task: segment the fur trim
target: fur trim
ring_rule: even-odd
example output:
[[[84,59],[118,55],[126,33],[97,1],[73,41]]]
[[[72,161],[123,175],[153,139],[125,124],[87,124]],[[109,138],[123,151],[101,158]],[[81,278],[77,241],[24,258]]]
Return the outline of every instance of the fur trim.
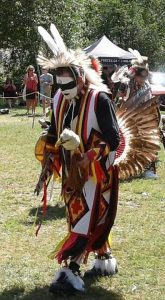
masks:
[[[117,271],[117,262],[115,258],[111,256],[111,258],[105,259],[95,259],[94,262],[93,267],[97,270],[101,271],[102,274],[107,273],[109,275],[114,275]]]
[[[80,277],[79,275],[75,275],[71,270],[65,267],[64,267],[58,271],[57,272],[53,280],[53,283],[56,283],[60,277],[62,273],[65,273],[66,279],[65,277],[66,282],[71,284],[76,290],[83,292],[85,291],[85,286],[84,282]]]
[[[75,150],[80,144],[80,140],[79,136],[72,131],[72,130],[65,128],[61,134],[60,137],[61,138],[57,141],[56,146],[61,145],[67,150]]]

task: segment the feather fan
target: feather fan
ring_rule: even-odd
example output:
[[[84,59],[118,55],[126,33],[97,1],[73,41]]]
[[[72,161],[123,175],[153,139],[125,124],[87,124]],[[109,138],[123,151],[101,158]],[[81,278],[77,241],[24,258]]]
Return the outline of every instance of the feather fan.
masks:
[[[160,149],[160,142],[161,142],[159,126],[160,116],[157,108],[158,102],[156,97],[153,97],[152,99],[144,103],[139,107],[134,104],[127,106],[127,102],[124,103],[122,107],[117,109],[116,112],[117,117],[120,130],[120,135],[121,141],[116,153],[115,165],[118,165],[119,169],[119,173],[120,179],[125,180],[131,177],[133,177],[143,172],[146,166],[156,159],[157,153]]]

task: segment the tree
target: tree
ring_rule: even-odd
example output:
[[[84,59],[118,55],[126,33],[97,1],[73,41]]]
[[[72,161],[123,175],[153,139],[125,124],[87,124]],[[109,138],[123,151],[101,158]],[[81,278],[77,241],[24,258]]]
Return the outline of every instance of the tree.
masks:
[[[72,48],[79,47],[85,47],[92,43],[105,34],[115,43],[126,50],[130,47],[139,50],[141,54],[149,57],[150,66],[156,68],[164,63],[165,39],[165,4],[164,0],[101,0],[43,0],[9,0],[11,1],[1,0],[0,5],[0,49],[8,49],[10,55],[10,59],[4,59],[4,64],[6,73],[10,72],[15,76],[21,78],[28,64],[32,64],[36,65],[36,56],[40,47],[47,49],[37,31],[37,26],[42,25],[48,30],[51,22],[55,23],[67,46]]]
[[[25,0],[15,1],[14,0],[8,1],[1,0],[0,15],[1,22],[0,43],[0,48],[6,49],[10,52],[10,56],[4,61],[5,73],[11,73],[15,78],[22,77],[28,64],[35,64],[35,55],[38,50],[38,42],[39,38],[36,29],[35,9],[34,2],[29,0]]]
[[[23,75],[28,64],[32,64],[36,66],[36,57],[40,46],[45,47],[43,42],[37,31],[37,26],[41,25],[47,29],[49,29],[51,22],[55,23],[66,43],[69,47],[82,46],[84,42],[85,21],[82,20],[85,14],[85,0],[83,0],[78,3],[74,0],[63,0],[54,2],[54,0],[37,0],[33,1],[29,0],[21,0],[17,1],[13,0],[5,2],[4,6],[4,0],[1,0],[0,7],[1,30],[0,35],[0,48],[4,49],[9,49],[10,55],[3,62],[4,68],[6,73],[11,73],[15,77],[20,77]]]
[[[101,1],[97,0],[91,0],[88,5],[88,13],[87,18],[88,22],[87,26],[90,28],[88,36],[89,40],[96,40],[106,33],[110,40],[126,50],[130,47],[139,50],[141,54],[149,57],[150,66],[156,68],[164,62],[165,40],[165,4],[164,0],[154,0],[150,1],[144,0],[108,0],[110,1],[104,0]]]

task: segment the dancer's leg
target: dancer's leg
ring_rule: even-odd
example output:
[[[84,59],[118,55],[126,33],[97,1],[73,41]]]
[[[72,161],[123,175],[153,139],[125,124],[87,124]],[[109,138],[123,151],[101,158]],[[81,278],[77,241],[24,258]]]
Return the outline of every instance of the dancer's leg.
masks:
[[[104,276],[109,276],[113,275],[118,272],[116,259],[112,256],[112,252],[108,242],[106,242],[103,246],[102,248],[97,251],[95,251],[95,257],[94,261],[92,265],[92,268],[85,272],[84,277]]]

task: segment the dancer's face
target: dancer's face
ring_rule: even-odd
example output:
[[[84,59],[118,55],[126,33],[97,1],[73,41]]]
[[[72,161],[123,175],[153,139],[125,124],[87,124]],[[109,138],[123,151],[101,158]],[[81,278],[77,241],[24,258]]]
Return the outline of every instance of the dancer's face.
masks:
[[[65,72],[59,76],[56,76],[56,80],[57,84],[61,90],[62,93],[67,100],[70,100],[76,97],[78,93],[78,86],[76,78],[74,78],[71,76],[69,72]]]
[[[148,72],[144,70],[143,70],[140,75],[136,76],[138,75],[135,75],[135,79],[138,85],[142,86],[147,79],[148,77]]]

